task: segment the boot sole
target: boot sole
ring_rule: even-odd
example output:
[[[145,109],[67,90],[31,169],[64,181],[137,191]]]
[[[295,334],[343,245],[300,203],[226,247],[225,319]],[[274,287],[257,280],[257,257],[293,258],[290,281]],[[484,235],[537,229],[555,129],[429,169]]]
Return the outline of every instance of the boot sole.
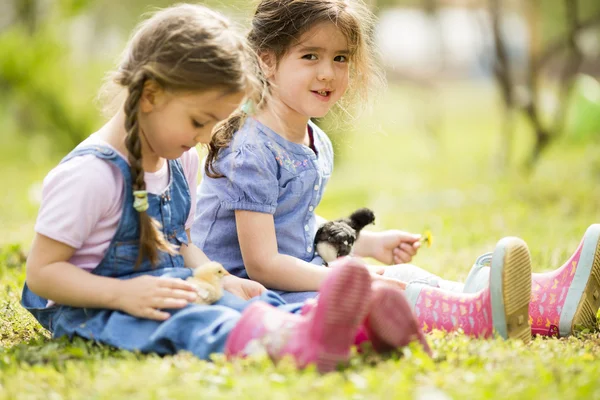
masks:
[[[583,246],[575,275],[567,293],[560,317],[559,330],[560,336],[568,336],[578,327],[593,329],[597,328],[597,312],[600,307],[600,224],[594,224],[587,229],[584,238]]]
[[[430,355],[430,349],[422,332],[419,327],[415,316],[408,301],[404,296],[402,292],[386,283],[377,283],[374,289],[369,314],[366,321],[367,327],[374,349],[379,352],[387,352],[405,346],[414,341],[420,341],[423,346],[425,351]]]
[[[347,361],[349,357],[349,349],[354,343],[354,339],[359,326],[364,320],[366,316],[371,294],[371,281],[370,274],[364,266],[356,261],[348,260],[348,264],[335,267],[331,273],[336,276],[329,276],[321,288],[317,305],[314,311],[314,323],[308,332],[316,346],[316,365],[319,372],[324,373],[335,370],[338,365]]]
[[[495,331],[505,339],[512,338],[519,339],[526,343],[531,341],[531,327],[529,323],[529,306],[531,295],[531,261],[529,251],[525,242],[518,238],[508,237],[498,242],[492,258],[490,285],[492,308],[492,314]]]

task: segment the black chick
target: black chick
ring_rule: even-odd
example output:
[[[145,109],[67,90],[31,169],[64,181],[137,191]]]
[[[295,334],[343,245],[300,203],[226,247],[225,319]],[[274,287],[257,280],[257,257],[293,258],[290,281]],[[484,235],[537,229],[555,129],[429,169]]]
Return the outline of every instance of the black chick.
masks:
[[[361,208],[352,213],[348,218],[343,218],[326,222],[317,230],[314,243],[316,251],[324,260],[326,265],[337,258],[348,255],[351,253],[354,244],[358,238],[361,230],[367,225],[374,223],[375,219],[373,211],[367,208]]]

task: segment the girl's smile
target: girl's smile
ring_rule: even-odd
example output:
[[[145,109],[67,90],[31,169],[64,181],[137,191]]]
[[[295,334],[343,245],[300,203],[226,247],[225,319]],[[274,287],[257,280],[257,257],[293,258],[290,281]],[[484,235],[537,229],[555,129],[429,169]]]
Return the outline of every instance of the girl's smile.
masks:
[[[317,91],[312,91],[315,95],[320,101],[329,102],[330,98],[331,100],[331,95],[333,91],[329,90],[315,90]]]

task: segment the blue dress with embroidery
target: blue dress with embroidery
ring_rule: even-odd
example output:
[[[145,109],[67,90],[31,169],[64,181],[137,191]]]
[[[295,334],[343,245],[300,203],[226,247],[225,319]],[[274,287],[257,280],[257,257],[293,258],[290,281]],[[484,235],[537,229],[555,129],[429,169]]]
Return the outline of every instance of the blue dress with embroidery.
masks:
[[[308,127],[312,135],[313,148],[289,141],[255,119],[249,117],[243,126],[234,135],[231,144],[221,152],[215,164],[216,169],[224,178],[210,178],[204,175],[197,191],[196,217],[192,229],[194,243],[206,253],[208,257],[223,264],[230,273],[245,278],[249,277],[244,265],[237,235],[235,210],[243,210],[271,214],[273,218],[279,253],[289,255],[314,264],[323,265],[323,261],[315,252],[313,244],[318,227],[315,212],[332,172],[333,164],[333,150],[330,140],[320,128],[309,120]],[[317,292],[292,292],[276,291],[288,302],[302,301],[316,296]]]

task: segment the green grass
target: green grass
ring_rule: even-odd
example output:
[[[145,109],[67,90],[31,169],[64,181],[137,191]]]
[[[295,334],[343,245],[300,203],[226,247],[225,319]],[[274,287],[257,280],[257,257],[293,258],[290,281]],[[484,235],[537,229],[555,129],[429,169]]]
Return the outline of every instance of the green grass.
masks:
[[[416,348],[406,349],[402,355],[382,358],[370,352],[355,355],[348,369],[321,377],[312,369],[297,372],[288,361],[275,366],[265,358],[226,362],[219,356],[212,362],[201,361],[186,353],[167,358],[129,353],[82,341],[50,340],[47,334],[18,304],[24,273],[23,259],[30,242],[37,207],[31,185],[42,180],[47,169],[61,157],[36,150],[35,141],[18,140],[13,136],[8,146],[3,146],[0,173],[9,183],[2,196],[0,255],[0,398],[126,398],[139,399],[232,398],[372,399],[393,398],[600,398],[600,360],[600,334],[590,331],[568,339],[536,339],[529,345],[499,340],[474,340],[458,334],[435,333],[428,336],[435,354],[431,360]],[[334,135],[339,161],[319,213],[333,219],[364,205],[374,208],[377,218],[376,230],[396,228],[419,232],[429,228],[434,234],[434,246],[420,251],[413,262],[450,279],[464,279],[476,256],[491,249],[502,236],[515,235],[528,241],[535,272],[559,267],[575,248],[588,225],[600,221],[600,185],[600,147],[597,142],[579,146],[563,141],[553,146],[529,176],[518,168],[532,143],[525,121],[520,122],[514,145],[512,164],[505,173],[499,173],[493,160],[499,142],[499,112],[491,89],[465,85],[446,87],[433,99],[415,89],[393,87],[379,101],[373,114],[358,120],[350,133]],[[440,114],[438,133],[430,134],[420,128],[419,120],[428,113]]]

